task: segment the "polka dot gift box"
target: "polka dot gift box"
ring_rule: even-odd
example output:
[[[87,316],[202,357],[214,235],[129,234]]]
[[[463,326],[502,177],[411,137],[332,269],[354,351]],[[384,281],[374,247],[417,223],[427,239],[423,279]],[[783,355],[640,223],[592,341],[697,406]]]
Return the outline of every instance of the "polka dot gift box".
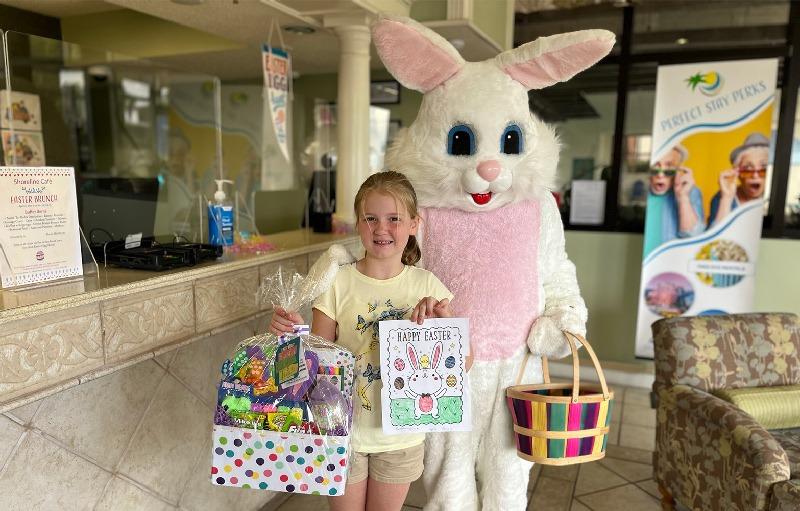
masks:
[[[213,458],[211,470],[212,483],[218,485],[286,492],[333,496],[344,494],[348,465],[349,437],[341,437],[260,431],[216,425],[213,432]]]
[[[214,485],[331,496],[344,494],[348,467],[355,357],[349,350],[310,333],[308,325],[295,325],[294,332],[278,337],[268,333],[245,339],[222,365],[217,404],[214,416],[211,480]],[[306,277],[283,274],[280,268],[274,276],[265,279],[263,302],[289,310],[299,310],[326,288],[326,278],[315,264]],[[324,270],[332,265],[321,265]]]

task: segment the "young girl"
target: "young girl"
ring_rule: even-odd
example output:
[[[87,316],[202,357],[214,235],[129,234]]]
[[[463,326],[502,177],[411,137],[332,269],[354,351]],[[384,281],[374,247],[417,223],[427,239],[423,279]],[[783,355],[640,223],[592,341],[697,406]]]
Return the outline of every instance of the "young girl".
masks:
[[[384,435],[381,428],[380,375],[378,324],[382,320],[405,319],[421,323],[428,317],[451,317],[449,302],[453,296],[431,272],[413,266],[422,256],[415,237],[419,224],[416,195],[409,181],[400,173],[389,171],[372,175],[360,187],[354,203],[358,232],[366,252],[364,258],[352,264],[341,267],[331,288],[316,300],[313,306],[312,333],[332,341],[337,341],[356,355],[354,401],[354,425],[351,439],[353,451],[345,495],[330,498],[331,511],[374,510],[400,510],[411,483],[422,475],[424,434]],[[292,331],[292,325],[304,322],[297,312],[276,309],[269,329],[277,335]]]

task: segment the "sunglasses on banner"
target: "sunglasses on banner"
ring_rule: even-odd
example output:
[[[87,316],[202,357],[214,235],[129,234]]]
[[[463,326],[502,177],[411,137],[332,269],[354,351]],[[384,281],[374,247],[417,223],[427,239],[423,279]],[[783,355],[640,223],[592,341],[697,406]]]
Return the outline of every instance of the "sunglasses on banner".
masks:
[[[679,169],[673,168],[664,168],[653,167],[649,169],[650,176],[656,176],[661,174],[667,177],[674,177],[679,171]]]
[[[752,168],[740,168],[738,171],[740,178],[748,179],[752,178],[756,176],[763,178],[766,176],[767,170],[766,168],[760,168],[756,169]]]

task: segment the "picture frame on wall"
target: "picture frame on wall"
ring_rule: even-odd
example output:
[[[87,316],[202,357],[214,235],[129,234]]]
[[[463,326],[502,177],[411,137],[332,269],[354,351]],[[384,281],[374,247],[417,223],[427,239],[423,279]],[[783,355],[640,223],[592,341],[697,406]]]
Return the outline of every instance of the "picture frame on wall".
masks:
[[[380,81],[372,81],[370,84],[370,103],[375,105],[384,104],[400,104],[400,84],[395,80],[382,80]]]

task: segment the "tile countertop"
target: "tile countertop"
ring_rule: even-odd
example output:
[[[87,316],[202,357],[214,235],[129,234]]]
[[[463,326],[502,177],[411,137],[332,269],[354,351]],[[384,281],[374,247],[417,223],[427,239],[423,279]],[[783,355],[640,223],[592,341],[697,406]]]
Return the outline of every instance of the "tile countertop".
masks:
[[[309,229],[270,235],[267,240],[278,248],[265,254],[227,254],[221,259],[189,268],[158,272],[101,267],[99,275],[89,275],[80,280],[20,290],[0,290],[0,413],[157,355],[234,325],[265,314],[270,306],[255,300],[259,283],[280,266],[303,273],[333,243],[342,243],[354,254],[360,250],[360,240],[354,235],[312,233]]]

